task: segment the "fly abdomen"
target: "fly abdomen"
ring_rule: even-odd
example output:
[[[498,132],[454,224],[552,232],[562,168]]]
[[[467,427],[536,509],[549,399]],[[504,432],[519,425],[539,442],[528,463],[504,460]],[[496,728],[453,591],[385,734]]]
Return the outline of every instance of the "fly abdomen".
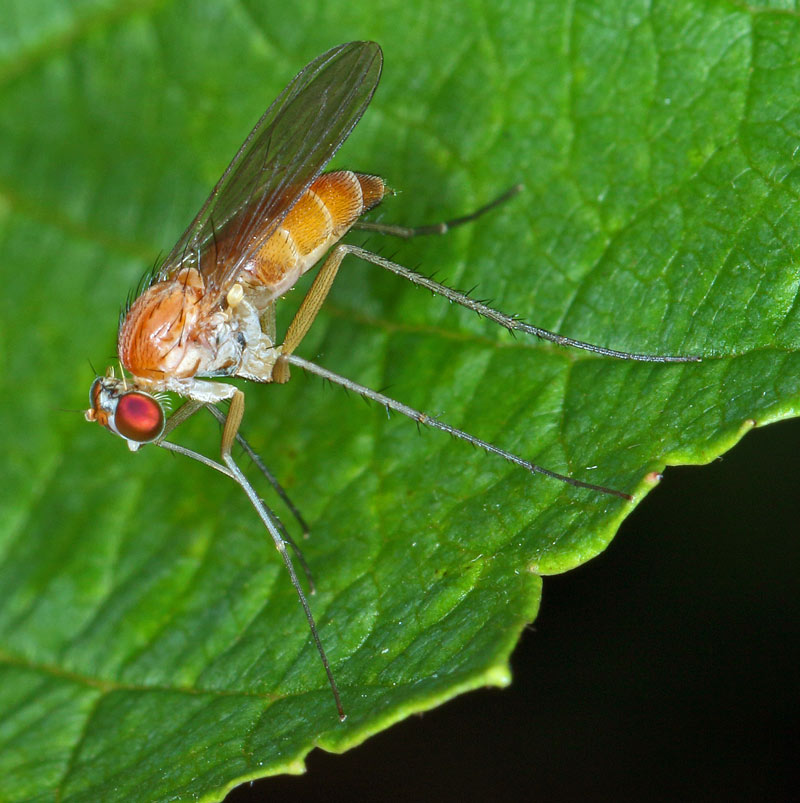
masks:
[[[241,279],[250,285],[263,287],[268,292],[258,294],[261,303],[278,297],[289,290],[301,275],[315,265],[328,249],[336,243],[364,213],[378,204],[387,193],[386,183],[380,177],[349,171],[333,171],[319,176],[293,206],[278,229],[257,252],[246,267]]]

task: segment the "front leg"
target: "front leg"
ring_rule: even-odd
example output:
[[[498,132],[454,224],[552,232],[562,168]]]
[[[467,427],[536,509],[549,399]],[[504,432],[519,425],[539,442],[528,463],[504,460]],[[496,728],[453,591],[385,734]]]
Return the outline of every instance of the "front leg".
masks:
[[[231,476],[240,486],[245,493],[269,532],[288,572],[305,614],[314,642],[319,654],[330,686],[333,693],[336,706],[341,720],[346,719],[340,696],[328,659],[319,636],[317,627],[305,595],[299,582],[290,556],[286,548],[286,543],[280,531],[276,526],[263,503],[235,461],[231,453],[232,446],[236,438],[244,411],[244,394],[237,389],[232,398],[223,430],[221,446],[221,457]]]

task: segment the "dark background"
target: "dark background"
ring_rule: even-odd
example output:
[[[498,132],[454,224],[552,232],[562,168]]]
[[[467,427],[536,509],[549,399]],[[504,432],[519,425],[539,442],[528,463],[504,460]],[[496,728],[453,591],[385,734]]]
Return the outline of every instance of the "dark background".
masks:
[[[513,655],[514,682],[509,689],[470,693],[432,712],[407,720],[342,756],[313,751],[306,776],[272,778],[233,790],[227,803],[260,800],[575,800],[796,800],[798,775],[798,678],[800,597],[797,474],[799,465],[800,420],[753,430],[733,451],[706,467],[669,468],[661,485],[635,510],[605,553],[569,574],[545,578],[541,613]]]

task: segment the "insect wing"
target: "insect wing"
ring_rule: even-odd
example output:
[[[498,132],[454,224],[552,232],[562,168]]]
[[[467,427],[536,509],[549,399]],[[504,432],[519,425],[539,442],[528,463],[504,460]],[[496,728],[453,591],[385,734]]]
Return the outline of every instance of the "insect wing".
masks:
[[[335,47],[315,59],[302,69],[269,107],[240,148],[197,215],[159,269],[159,278],[165,278],[189,262],[200,267],[206,282],[206,291],[210,300],[222,296],[239,274],[242,266],[276,230],[287,213],[336,152],[366,110],[380,79],[383,53],[375,42],[352,42]]]

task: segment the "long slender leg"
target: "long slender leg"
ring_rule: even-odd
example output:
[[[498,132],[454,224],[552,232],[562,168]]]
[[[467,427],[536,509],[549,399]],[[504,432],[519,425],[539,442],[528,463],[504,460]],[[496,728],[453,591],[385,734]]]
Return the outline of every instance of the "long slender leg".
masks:
[[[675,363],[698,362],[703,358],[696,356],[651,355],[613,350],[570,338],[526,323],[517,318],[498,311],[483,303],[370,251],[351,244],[338,244],[330,256],[339,251],[344,251],[339,258],[339,264],[347,253],[390,271],[413,283],[481,315],[511,331],[518,331],[533,335],[559,345],[572,347],[604,356],[628,360],[658,363]]]
[[[306,578],[309,594],[317,594],[313,576],[301,549],[286,529],[275,511],[261,498],[261,504],[280,532],[283,539],[291,547]],[[173,452],[190,458],[223,474],[236,482],[239,482],[228,469],[203,454],[171,441],[164,440],[163,438],[155,443],[169,452]],[[211,405],[200,405],[220,413],[224,424],[225,418],[224,414]],[[266,469],[256,453],[252,452],[260,464]],[[250,450],[250,445],[242,438],[241,439]],[[241,440],[237,434],[236,441]]]
[[[475,220],[509,200],[524,189],[523,184],[516,184],[507,190],[495,199],[469,214],[435,224],[411,227],[362,221],[356,222],[352,228],[360,230],[369,231],[408,239],[423,235],[442,235],[452,229]]]
[[[340,720],[344,720],[345,716],[337,686],[329,662],[318,633],[315,621],[294,569],[292,562],[281,534],[265,511],[263,504],[232,456],[231,449],[240,425],[244,411],[244,394],[238,389],[232,398],[223,432],[221,446],[221,457],[231,474],[245,492],[262,521],[267,528],[284,562],[293,585],[303,608],[316,646],[333,693]]]
[[[465,441],[492,454],[498,455],[508,461],[533,473],[538,473],[576,487],[583,488],[613,496],[629,501],[634,500],[631,495],[612,488],[589,483],[546,469],[474,436],[451,426],[393,399],[295,355],[291,355],[287,358],[290,363],[352,391],[389,409],[402,414],[421,424],[443,431],[458,439]]]
[[[695,356],[669,355],[652,355],[619,351],[577,340],[525,323],[516,317],[498,311],[483,303],[370,251],[351,244],[339,243],[332,250],[323,264],[288,329],[282,348],[282,355],[275,367],[272,381],[283,382],[288,380],[287,359],[294,351],[310,328],[329,292],[344,257],[350,254],[390,271],[411,282],[481,315],[511,331],[518,331],[535,336],[562,346],[567,346],[613,358],[656,363],[674,363],[699,362],[702,358]],[[519,184],[483,208],[474,213],[439,226],[461,225],[503,202],[509,197],[519,191]],[[403,229],[410,236],[419,233],[426,233],[436,227],[419,227],[415,229]]]
[[[597,346],[524,323],[514,316],[509,316],[494,310],[482,303],[377,255],[352,245],[349,252],[393,272],[418,285],[444,296],[449,300],[470,309],[510,330],[526,332],[559,345],[572,347],[615,358],[651,362],[699,362],[702,358],[695,356],[663,356],[624,352]],[[456,227],[471,222],[509,200],[525,188],[521,183],[513,186],[492,201],[469,214],[436,224],[413,227],[359,221],[351,228],[408,239],[422,235],[441,235]]]
[[[227,417],[213,405],[189,400],[174,412],[167,421],[161,437],[155,444],[168,450],[191,458],[236,480],[228,469],[203,455],[180,445],[167,441],[166,436],[200,409],[204,407],[223,425]],[[307,536],[310,531],[307,524],[278,481],[245,439],[237,431],[236,439],[256,465],[272,485],[281,499],[285,502],[303,530],[303,535]],[[285,528],[277,515],[262,500],[267,512],[280,532],[283,538],[293,550],[306,578],[311,594],[315,594],[315,584],[309,567],[300,548]]]
[[[340,243],[330,253],[319,270],[313,282],[288,328],[282,347],[282,356],[288,356],[295,350],[309,330],[328,294],[343,259],[349,251]]]
[[[235,439],[271,485],[279,497],[286,505],[302,529],[303,537],[307,538],[311,530],[302,515],[276,477],[268,468],[258,454],[238,431]],[[226,415],[212,404],[205,407],[221,424],[225,423]]]
[[[288,356],[292,354],[308,331],[329,292],[344,257],[350,254],[390,271],[428,290],[481,315],[511,331],[519,331],[539,337],[559,345],[572,347],[613,358],[656,363],[675,363],[698,362],[702,359],[696,356],[652,355],[619,351],[576,340],[526,323],[517,318],[498,311],[483,303],[370,251],[351,244],[340,243],[330,252],[290,325],[284,342],[279,366],[286,366]],[[276,366],[274,381],[287,381],[288,373],[284,368]]]
[[[307,333],[327,297],[342,261],[347,252],[340,243],[331,251],[320,268],[313,282],[289,326],[281,348],[281,355],[273,368],[271,380],[278,383],[285,383],[290,377],[287,358],[295,350]]]

